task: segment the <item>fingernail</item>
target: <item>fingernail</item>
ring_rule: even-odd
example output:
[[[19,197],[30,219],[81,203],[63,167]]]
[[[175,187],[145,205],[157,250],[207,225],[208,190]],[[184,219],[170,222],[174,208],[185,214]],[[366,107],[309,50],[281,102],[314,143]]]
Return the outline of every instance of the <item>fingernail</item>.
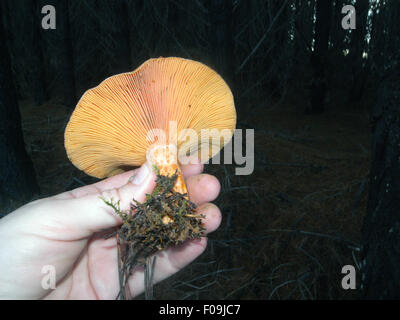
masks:
[[[146,162],[145,164],[143,164],[141,168],[138,169],[130,179],[130,180],[133,184],[138,185],[142,184],[144,182],[151,172]]]

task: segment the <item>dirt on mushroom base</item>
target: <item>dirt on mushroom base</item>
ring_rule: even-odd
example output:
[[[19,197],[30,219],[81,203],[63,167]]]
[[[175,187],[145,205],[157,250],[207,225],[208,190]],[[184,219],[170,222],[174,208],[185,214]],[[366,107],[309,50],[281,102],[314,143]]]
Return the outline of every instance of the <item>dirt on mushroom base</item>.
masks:
[[[123,222],[117,232],[110,235],[108,237],[117,234],[118,243],[120,292],[116,299],[130,299],[130,293],[125,290],[126,282],[133,269],[139,266],[150,267],[145,265],[153,262],[149,258],[157,252],[180,244],[189,239],[198,239],[205,236],[205,229],[202,225],[202,219],[205,216],[195,213],[196,205],[186,198],[186,194],[182,194],[173,190],[178,175],[166,176],[161,175],[155,166],[157,173],[156,186],[152,194],[148,194],[145,202],[141,203],[133,199],[130,210],[126,211],[121,210],[118,202],[101,198],[108,206],[112,207],[116,214],[120,216]],[[147,279],[150,283],[145,283],[146,290],[151,290],[151,274]]]

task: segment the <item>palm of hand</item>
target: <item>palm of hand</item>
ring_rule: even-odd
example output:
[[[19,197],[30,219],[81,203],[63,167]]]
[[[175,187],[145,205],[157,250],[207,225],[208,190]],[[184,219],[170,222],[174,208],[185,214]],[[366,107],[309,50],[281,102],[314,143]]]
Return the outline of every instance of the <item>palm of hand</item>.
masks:
[[[106,198],[116,194],[107,190],[111,187],[120,188],[117,197],[126,198],[123,191],[136,195],[138,200],[153,189],[154,183],[148,182],[140,187],[129,187],[127,191],[124,184],[133,172],[129,172],[105,180],[101,182],[50,198],[37,201],[18,209],[14,214],[2,219],[0,226],[0,243],[12,244],[4,247],[4,253],[0,259],[0,265],[10,269],[6,276],[0,275],[0,283],[5,284],[0,296],[22,298],[79,299],[116,299],[119,289],[116,237],[104,238],[111,228],[119,224],[118,218],[108,212],[103,221],[80,228],[79,223],[86,224],[91,214],[86,212],[87,217],[80,218],[79,211],[92,210],[94,215],[99,214],[99,210],[110,210],[103,208],[93,208],[93,202],[100,203],[98,196],[102,193]],[[217,207],[208,202],[216,198],[219,192],[219,182],[210,175],[201,174],[202,165],[189,165],[183,168],[188,187],[189,196],[198,206],[198,212],[206,216],[204,223],[208,233],[215,230],[220,222],[220,213]],[[202,253],[206,246],[206,237],[199,240],[191,240],[178,247],[171,248],[157,254],[154,282],[160,281],[178,271]],[[144,291],[143,270],[137,267],[128,281],[132,297]],[[54,266],[56,273],[56,287],[45,291],[49,274],[42,273],[44,265]],[[125,205],[130,202],[128,196]],[[6,279],[18,279],[11,282]]]

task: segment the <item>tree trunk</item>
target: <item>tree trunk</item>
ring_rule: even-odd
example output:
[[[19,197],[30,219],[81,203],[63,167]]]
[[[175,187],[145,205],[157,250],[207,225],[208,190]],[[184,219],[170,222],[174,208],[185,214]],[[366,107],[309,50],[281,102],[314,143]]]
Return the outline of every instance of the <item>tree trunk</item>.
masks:
[[[41,48],[42,42],[41,31],[42,33],[41,24],[40,9],[38,6],[38,0],[28,1],[27,4],[29,6],[28,11],[29,19],[31,23],[30,26],[30,30],[26,30],[30,32],[29,39],[27,45],[26,52],[29,52],[30,56],[26,58],[30,60],[30,69],[29,71],[30,75],[29,79],[31,83],[29,84],[32,86],[33,96],[36,105],[41,105],[47,100],[47,96],[45,80],[45,76],[44,69],[45,71],[42,47]]]
[[[4,35],[2,19],[0,14],[0,116],[0,207],[3,208],[11,204],[10,199],[18,203],[24,202],[32,198],[33,195],[38,192],[38,188],[32,163],[25,149],[21,125],[21,119],[11,72],[10,59]]]
[[[283,84],[286,73],[283,68],[286,63],[282,63],[284,59],[286,61],[290,59],[287,49],[288,33],[288,26],[289,16],[288,12],[290,3],[288,1],[282,9],[284,1],[273,2],[271,4],[272,15],[270,23],[276,18],[273,28],[275,31],[271,33],[272,37],[271,46],[273,46],[270,54],[266,58],[266,64],[270,63],[269,68],[274,68],[274,61],[279,66],[275,66],[274,72],[272,72],[272,76],[267,80],[267,88],[273,99],[280,99],[283,92]]]
[[[128,5],[126,0],[121,0],[116,3],[116,14],[119,22],[115,36],[116,41],[115,56],[117,63],[115,73],[119,73],[124,72],[131,71],[132,67],[131,56],[130,33],[130,24],[128,12]]]
[[[351,44],[349,62],[351,63],[352,75],[352,83],[348,95],[348,102],[353,103],[358,102],[362,97],[367,79],[369,74],[369,69],[370,63],[367,63],[363,57],[363,53],[365,48],[366,40],[365,41],[366,31],[367,15],[370,7],[368,1],[357,1],[355,5],[357,26],[355,30],[352,31]]]
[[[181,22],[182,18],[183,18],[179,7],[177,3],[172,2],[168,2],[167,7],[168,5],[168,14],[167,21],[168,33],[167,38],[168,40],[166,46],[166,56],[174,56],[178,52],[179,48],[177,48],[176,39],[180,33],[180,29],[182,26]]]
[[[400,299],[400,293],[400,179],[400,67],[397,65],[397,70],[382,83],[378,92],[377,101],[373,107],[371,116],[372,120],[372,162],[370,176],[370,186],[368,207],[366,216],[364,220],[362,244],[362,279],[363,297],[367,299]]]
[[[233,58],[232,19],[233,4],[231,0],[210,0],[209,6],[210,20],[210,37],[212,60],[215,68],[232,87],[233,84],[234,69],[233,66]]]
[[[333,20],[332,28],[330,34],[330,41],[333,47],[338,51],[344,50],[344,41],[347,35],[347,31],[343,29],[341,22],[344,16],[341,11],[344,6],[351,3],[346,0],[335,0],[333,4],[332,13],[332,22]],[[357,29],[358,27],[358,20],[357,22]],[[358,10],[357,13],[358,15]]]
[[[60,72],[60,76],[62,83],[64,103],[68,108],[74,108],[77,102],[76,93],[76,88],[74,70],[74,59],[69,15],[69,0],[58,0],[56,8],[57,8],[57,31],[59,35],[60,59],[59,64]]]
[[[326,68],[328,47],[329,39],[332,3],[332,0],[316,0],[316,14],[315,37],[315,44],[313,53],[311,55],[311,64],[313,71],[313,76],[310,88],[310,108],[305,112],[312,114],[319,114],[325,111],[325,98],[327,89]]]
[[[11,48],[15,48],[16,36],[13,30],[14,26],[11,16],[10,12],[14,12],[10,8],[9,0],[5,0],[0,2],[0,14],[2,14],[3,30],[10,30],[10,32],[6,32],[3,36],[5,37],[6,43],[5,45],[8,49],[8,54],[10,59],[10,63],[12,66],[12,57],[13,59],[12,52]],[[20,85],[18,82],[15,82],[14,85],[16,95],[18,99],[22,97]],[[12,74],[16,71],[12,70]]]

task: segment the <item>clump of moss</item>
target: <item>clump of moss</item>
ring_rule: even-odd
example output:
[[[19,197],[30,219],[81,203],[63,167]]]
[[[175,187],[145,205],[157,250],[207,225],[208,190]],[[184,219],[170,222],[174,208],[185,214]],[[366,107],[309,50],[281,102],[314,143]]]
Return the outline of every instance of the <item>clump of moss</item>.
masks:
[[[196,205],[188,199],[186,194],[182,194],[173,190],[174,185],[178,176],[176,173],[170,177],[161,175],[156,167],[155,169],[157,173],[156,186],[152,194],[147,194],[145,202],[141,203],[135,200],[131,203],[130,210],[124,211],[120,209],[119,201],[115,202],[111,200],[102,199],[105,203],[113,208],[116,214],[120,216],[123,222],[121,226],[116,233],[118,241],[118,254],[121,292],[124,290],[126,282],[133,268],[137,266],[144,266],[147,258],[159,251],[169,247],[178,245],[189,239],[197,239],[205,235],[201,219],[205,217],[195,213]]]

